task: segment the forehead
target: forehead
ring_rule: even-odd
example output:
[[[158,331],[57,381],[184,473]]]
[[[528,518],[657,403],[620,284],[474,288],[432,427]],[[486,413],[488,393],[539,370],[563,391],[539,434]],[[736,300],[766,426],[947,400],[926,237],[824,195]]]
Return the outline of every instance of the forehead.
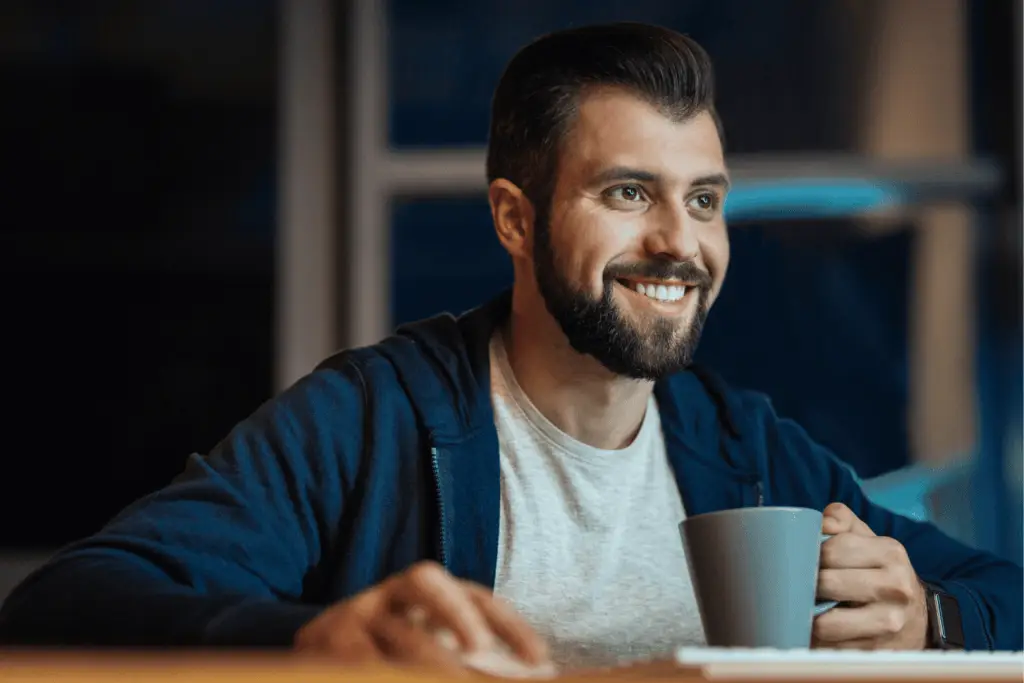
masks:
[[[723,151],[717,128],[711,114],[703,112],[683,122],[673,121],[652,105],[625,91],[608,88],[585,93],[581,98],[576,117],[562,150],[561,171],[567,175],[592,175],[609,166],[639,168],[659,174],[670,181],[687,183],[692,178],[725,172]]]

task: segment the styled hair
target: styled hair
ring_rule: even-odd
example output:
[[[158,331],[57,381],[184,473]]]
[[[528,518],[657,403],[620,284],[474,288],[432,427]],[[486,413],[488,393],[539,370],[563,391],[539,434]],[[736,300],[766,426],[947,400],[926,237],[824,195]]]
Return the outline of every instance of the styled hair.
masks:
[[[519,186],[533,204],[539,221],[546,221],[558,171],[562,144],[574,121],[580,100],[587,89],[602,87],[619,87],[652,104],[673,120],[683,122],[704,111],[712,115],[722,136],[722,127],[714,107],[714,80],[712,62],[702,47],[689,37],[665,28],[637,23],[614,23],[563,30],[541,37],[520,50],[507,65],[493,96],[486,166],[488,183],[502,177]]]

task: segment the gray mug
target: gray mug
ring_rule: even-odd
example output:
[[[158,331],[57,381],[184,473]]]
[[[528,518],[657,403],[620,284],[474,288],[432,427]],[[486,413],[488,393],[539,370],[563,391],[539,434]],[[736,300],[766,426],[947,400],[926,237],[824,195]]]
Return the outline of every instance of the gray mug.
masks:
[[[681,523],[680,530],[708,645],[722,647],[808,648],[810,644],[813,619],[836,606],[836,601],[817,601],[815,597],[821,544],[830,537],[821,533],[823,513],[812,509],[788,507],[759,507],[719,511],[688,518]]]

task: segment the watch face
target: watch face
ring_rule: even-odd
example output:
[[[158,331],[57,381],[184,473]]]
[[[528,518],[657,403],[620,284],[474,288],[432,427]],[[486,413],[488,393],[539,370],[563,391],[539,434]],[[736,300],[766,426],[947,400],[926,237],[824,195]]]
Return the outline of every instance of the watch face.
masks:
[[[936,591],[931,593],[931,609],[933,613],[937,639],[940,647],[949,648],[963,648],[965,644],[961,618],[957,600],[946,593]]]

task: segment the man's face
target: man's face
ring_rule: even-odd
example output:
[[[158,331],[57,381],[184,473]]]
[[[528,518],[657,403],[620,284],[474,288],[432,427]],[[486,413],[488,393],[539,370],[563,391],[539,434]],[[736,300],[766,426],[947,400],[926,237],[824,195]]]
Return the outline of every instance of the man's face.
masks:
[[[673,122],[654,107],[623,91],[608,89],[586,95],[564,143],[548,221],[538,216],[533,245],[534,274],[544,302],[576,351],[591,355],[616,374],[651,381],[687,367],[692,361],[706,315],[722,284],[729,260],[729,245],[722,209],[728,184],[722,146],[713,118],[705,112],[683,123]]]

